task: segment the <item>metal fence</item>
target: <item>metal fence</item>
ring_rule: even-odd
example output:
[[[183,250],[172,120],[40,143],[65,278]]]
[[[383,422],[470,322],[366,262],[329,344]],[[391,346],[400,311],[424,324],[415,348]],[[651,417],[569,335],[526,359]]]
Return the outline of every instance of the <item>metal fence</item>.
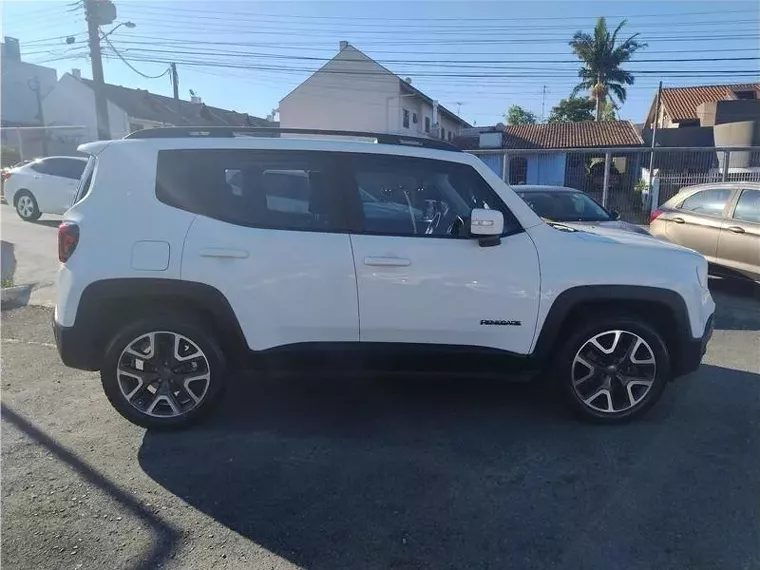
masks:
[[[694,147],[638,148],[579,148],[555,150],[531,149],[472,150],[468,151],[478,156],[505,181],[514,186],[525,184],[538,185],[565,186],[583,190],[610,210],[617,211],[624,220],[639,224],[648,224],[650,212],[669,199],[685,186],[704,183],[727,181],[760,181],[760,147],[738,147],[724,148]]]

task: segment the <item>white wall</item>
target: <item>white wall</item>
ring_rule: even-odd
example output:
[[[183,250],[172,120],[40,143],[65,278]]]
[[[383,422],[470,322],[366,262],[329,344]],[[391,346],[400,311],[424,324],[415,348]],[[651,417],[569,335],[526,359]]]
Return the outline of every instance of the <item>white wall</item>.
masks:
[[[97,120],[95,108],[95,99],[93,90],[67,73],[63,75],[56,85],[43,101],[43,109],[46,125],[84,125],[86,129],[79,131],[84,142],[97,140]],[[107,105],[111,138],[121,138],[127,134],[129,122],[125,112],[109,101]]]
[[[279,102],[279,124],[284,128],[305,128],[366,131],[375,132],[401,132],[401,116],[399,94],[399,79],[350,45],[339,52],[337,56]]]
[[[40,85],[40,97],[44,98],[56,85],[57,74],[55,69],[19,61],[15,61],[7,57],[2,59],[2,78],[0,78],[2,122],[12,124],[40,125],[37,102],[35,92],[29,87],[29,83],[36,77]]]

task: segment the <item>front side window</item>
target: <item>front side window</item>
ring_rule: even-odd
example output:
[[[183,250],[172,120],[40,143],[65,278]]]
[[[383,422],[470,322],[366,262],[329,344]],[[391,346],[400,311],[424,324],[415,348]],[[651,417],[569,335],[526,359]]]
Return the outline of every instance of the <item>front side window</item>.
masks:
[[[430,119],[429,117],[425,117],[424,122],[424,127],[425,133],[429,133],[430,131]]]
[[[157,197],[167,204],[189,211],[239,225],[276,229],[315,231],[345,231],[346,227],[340,206],[339,185],[333,166],[334,160],[329,153],[259,151],[253,150],[194,150],[159,150],[157,176]]]
[[[699,191],[685,199],[679,209],[696,213],[714,215],[718,216],[722,215],[725,207],[731,196],[732,190],[728,188],[719,188],[715,189],[710,189]]]
[[[432,160],[372,155],[353,159],[353,173],[362,205],[364,233],[402,236],[467,237],[467,221],[473,208],[497,209],[503,212],[505,220],[505,234],[520,229],[517,221],[493,190],[471,166]]]
[[[410,126],[410,114],[409,110],[405,109],[403,109],[403,119],[402,123],[404,128],[409,128]]]
[[[757,223],[760,223],[760,190],[754,189],[745,189],[742,193],[737,203],[734,213],[733,218],[739,220]]]

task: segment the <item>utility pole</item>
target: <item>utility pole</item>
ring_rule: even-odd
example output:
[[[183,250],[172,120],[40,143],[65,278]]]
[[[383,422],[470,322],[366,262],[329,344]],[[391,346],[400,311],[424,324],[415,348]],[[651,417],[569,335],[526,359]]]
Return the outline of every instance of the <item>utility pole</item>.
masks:
[[[652,195],[653,176],[654,156],[654,151],[656,144],[656,137],[659,120],[662,89],[662,82],[660,80],[656,98],[655,111],[652,130],[651,148],[649,166],[649,182],[648,187],[650,198]]]
[[[542,105],[541,122],[543,123],[545,120],[545,105],[546,89],[546,85],[544,85],[542,91]]]
[[[48,156],[47,132],[44,128],[44,120],[41,96],[41,89],[39,80],[36,76],[28,81],[28,87],[36,94],[37,116],[43,128],[42,135],[42,150],[43,156]]]
[[[111,23],[116,17],[115,5],[109,0],[84,0],[85,13],[88,29],[88,36],[93,79],[98,136],[98,140],[111,140],[107,108],[107,101],[105,96],[104,79],[101,51],[99,25]]]
[[[175,62],[170,64],[173,89],[173,97],[175,101],[178,105],[179,99],[179,80],[176,66]]]

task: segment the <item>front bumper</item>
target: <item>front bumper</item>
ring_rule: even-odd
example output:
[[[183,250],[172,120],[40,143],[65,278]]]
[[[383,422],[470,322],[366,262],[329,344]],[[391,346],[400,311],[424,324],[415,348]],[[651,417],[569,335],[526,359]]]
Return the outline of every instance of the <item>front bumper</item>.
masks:
[[[714,314],[708,318],[702,337],[690,340],[685,343],[677,360],[674,364],[674,377],[685,375],[698,369],[701,363],[702,358],[706,352],[708,343],[712,337],[714,329]]]
[[[100,370],[99,357],[91,338],[75,325],[71,327],[66,327],[58,323],[54,317],[52,321],[52,325],[58,351],[62,361],[68,367],[84,370]]]

